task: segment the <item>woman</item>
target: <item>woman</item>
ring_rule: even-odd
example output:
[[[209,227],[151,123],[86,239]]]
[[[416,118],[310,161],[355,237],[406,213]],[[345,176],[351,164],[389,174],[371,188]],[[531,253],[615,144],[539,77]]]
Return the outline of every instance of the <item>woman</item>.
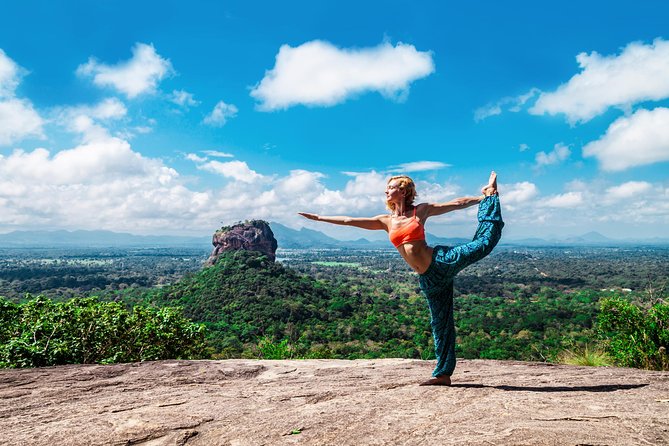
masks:
[[[451,385],[451,376],[455,367],[455,331],[453,315],[453,279],[459,271],[489,254],[500,239],[503,224],[497,189],[496,173],[492,171],[488,184],[482,188],[482,196],[458,198],[445,203],[429,203],[413,204],[416,194],[414,182],[407,176],[395,176],[389,179],[386,189],[386,204],[391,213],[368,218],[357,218],[342,216],[324,216],[308,213],[298,213],[312,220],[373,230],[384,230],[388,232],[390,240],[410,267],[419,274],[419,285],[427,299],[430,311],[437,365],[430,379],[420,385]],[[430,247],[425,242],[424,222],[430,217],[469,207],[478,204],[478,228],[471,242],[455,247],[440,246]]]

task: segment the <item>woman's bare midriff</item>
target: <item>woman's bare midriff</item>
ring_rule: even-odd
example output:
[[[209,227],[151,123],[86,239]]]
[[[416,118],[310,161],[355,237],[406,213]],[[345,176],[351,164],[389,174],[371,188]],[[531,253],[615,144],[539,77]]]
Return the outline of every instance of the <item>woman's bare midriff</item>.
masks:
[[[431,264],[433,249],[427,245],[424,240],[419,240],[421,241],[407,242],[396,248],[406,262],[413,270],[419,274],[425,273]]]

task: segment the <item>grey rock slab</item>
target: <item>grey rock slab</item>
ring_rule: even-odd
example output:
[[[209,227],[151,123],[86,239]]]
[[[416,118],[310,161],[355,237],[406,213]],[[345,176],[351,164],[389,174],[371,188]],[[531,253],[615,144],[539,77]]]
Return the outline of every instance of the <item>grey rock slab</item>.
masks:
[[[230,445],[486,445],[594,445],[669,444],[669,373],[622,368],[594,368],[510,361],[459,360],[451,387],[421,387],[417,385],[430,376],[434,362],[402,359],[374,360],[284,360],[165,361],[111,365],[74,365],[33,369],[0,369],[0,430],[3,445]]]

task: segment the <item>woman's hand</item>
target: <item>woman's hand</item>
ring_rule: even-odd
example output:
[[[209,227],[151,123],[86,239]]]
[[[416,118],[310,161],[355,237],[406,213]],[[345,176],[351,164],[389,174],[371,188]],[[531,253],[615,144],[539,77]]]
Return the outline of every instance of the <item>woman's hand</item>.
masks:
[[[316,214],[302,212],[298,212],[298,214],[308,219],[317,221],[319,220],[319,216]]]

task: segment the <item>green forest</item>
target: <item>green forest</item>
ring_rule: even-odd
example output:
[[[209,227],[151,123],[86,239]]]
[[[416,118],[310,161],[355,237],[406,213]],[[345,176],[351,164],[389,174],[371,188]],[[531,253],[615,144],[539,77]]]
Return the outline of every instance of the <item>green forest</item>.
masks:
[[[416,276],[405,268],[392,252],[289,252],[284,262],[273,262],[253,251],[226,252],[212,268],[195,267],[169,282],[164,276],[142,275],[150,286],[137,283],[120,287],[126,277],[108,265],[102,268],[99,262],[88,265],[102,285],[99,289],[69,291],[2,299],[2,328],[0,332],[0,367],[38,366],[65,363],[107,363],[172,358],[363,358],[396,357],[433,359],[432,339],[426,302],[418,290]],[[568,252],[568,262],[552,251],[502,251],[463,271],[456,281],[457,357],[562,362],[597,365],[618,365],[663,370],[669,369],[669,305],[666,300],[666,253],[628,252],[601,257],[594,264],[587,252]],[[177,275],[166,260],[159,256],[163,270]],[[635,255],[634,268],[623,267]],[[82,266],[58,263],[57,267],[70,268]],[[79,273],[80,282],[86,283],[86,274]],[[596,273],[604,268],[607,277]]]

